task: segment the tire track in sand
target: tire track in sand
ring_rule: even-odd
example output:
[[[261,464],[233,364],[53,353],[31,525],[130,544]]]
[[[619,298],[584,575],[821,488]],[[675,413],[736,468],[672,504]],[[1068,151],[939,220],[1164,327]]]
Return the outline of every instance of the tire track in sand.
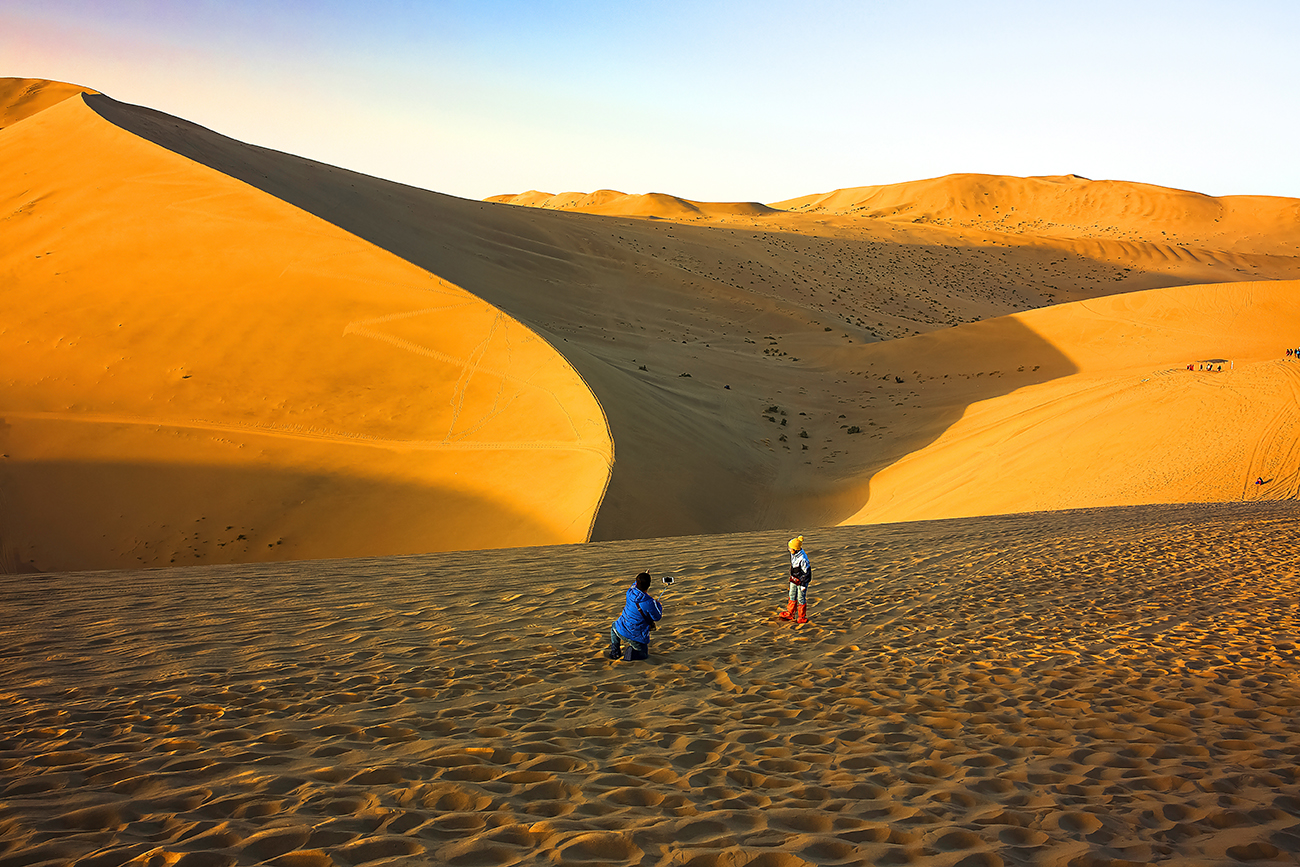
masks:
[[[1291,393],[1291,401],[1282,405],[1265,424],[1264,431],[1255,444],[1242,483],[1242,500],[1295,499],[1300,489],[1300,453],[1300,446],[1294,433],[1300,426],[1300,371],[1295,366],[1279,361],[1279,365]],[[1275,477],[1270,474],[1291,466],[1291,471]],[[1254,484],[1259,477],[1267,480],[1265,487]]]

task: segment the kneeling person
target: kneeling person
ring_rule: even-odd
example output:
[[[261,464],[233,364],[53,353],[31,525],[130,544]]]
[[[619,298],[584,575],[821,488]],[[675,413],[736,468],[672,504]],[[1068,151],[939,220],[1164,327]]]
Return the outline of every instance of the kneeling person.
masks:
[[[655,622],[661,619],[664,607],[647,592],[652,580],[649,572],[642,572],[636,578],[635,584],[627,590],[624,608],[618,619],[613,623],[610,634],[610,645],[604,653],[609,659],[643,660],[648,658],[649,632],[655,628]]]

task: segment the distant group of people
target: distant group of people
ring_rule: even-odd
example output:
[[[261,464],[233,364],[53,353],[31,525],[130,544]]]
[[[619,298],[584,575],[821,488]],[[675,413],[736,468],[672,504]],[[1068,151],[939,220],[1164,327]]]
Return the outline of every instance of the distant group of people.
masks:
[[[1286,352],[1287,357],[1300,357],[1300,347],[1295,349],[1287,349]]]
[[[640,572],[624,595],[622,610],[611,626],[608,646],[603,653],[608,659],[630,661],[649,659],[650,633],[656,629],[664,614],[663,602],[653,597],[649,592],[653,579],[649,572]],[[804,537],[799,535],[789,541],[787,547],[790,558],[787,607],[776,615],[778,619],[802,624],[808,622],[807,614],[808,592],[812,577],[810,560],[803,547]],[[664,578],[665,583],[672,583],[671,578]]]
[[[1216,365],[1209,363],[1197,363],[1195,364],[1188,364],[1186,369],[1190,371],[1193,370],[1218,371],[1222,371],[1222,364],[1220,363]]]

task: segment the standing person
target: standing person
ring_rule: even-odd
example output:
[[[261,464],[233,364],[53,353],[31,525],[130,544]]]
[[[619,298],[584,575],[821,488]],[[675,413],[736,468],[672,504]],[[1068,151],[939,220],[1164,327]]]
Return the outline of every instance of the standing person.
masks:
[[[778,618],[785,620],[794,620],[798,623],[808,623],[806,614],[807,610],[807,590],[812,578],[810,561],[803,547],[804,536],[800,535],[790,540],[788,544],[791,565],[789,583],[789,601],[786,610],[779,613]]]
[[[653,579],[647,571],[637,575],[634,585],[627,590],[623,611],[613,624],[610,633],[610,645],[605,652],[606,658],[630,661],[648,659],[649,634],[663,615],[663,606],[647,592]]]

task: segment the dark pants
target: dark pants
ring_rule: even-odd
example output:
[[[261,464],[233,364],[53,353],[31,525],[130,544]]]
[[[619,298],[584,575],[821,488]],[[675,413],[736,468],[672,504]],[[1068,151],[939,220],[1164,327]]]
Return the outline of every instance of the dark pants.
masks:
[[[641,643],[621,636],[615,629],[611,627],[610,636],[610,646],[606,651],[606,656],[612,659],[622,658],[629,661],[636,660],[644,660],[648,658],[648,644]],[[626,643],[626,648],[621,646]]]

